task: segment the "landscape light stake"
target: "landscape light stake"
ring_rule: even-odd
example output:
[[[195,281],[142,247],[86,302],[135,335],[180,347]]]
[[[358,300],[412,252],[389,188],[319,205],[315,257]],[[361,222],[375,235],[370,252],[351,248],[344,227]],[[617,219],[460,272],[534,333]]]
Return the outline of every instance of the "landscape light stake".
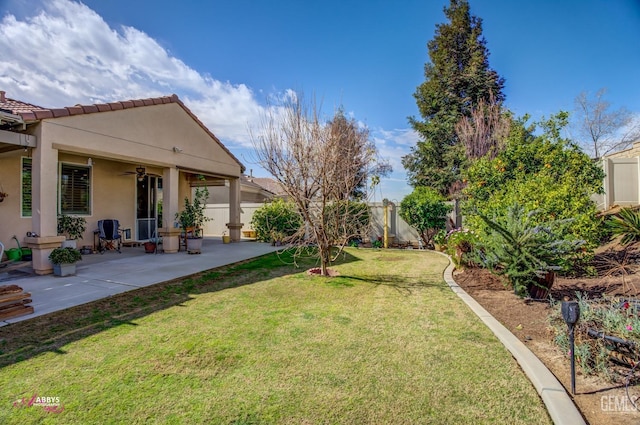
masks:
[[[576,395],[575,386],[575,364],[574,341],[574,326],[579,319],[580,311],[579,305],[577,301],[563,301],[561,308],[562,315],[564,320],[567,324],[569,332],[569,340],[571,359],[571,390],[573,395]]]

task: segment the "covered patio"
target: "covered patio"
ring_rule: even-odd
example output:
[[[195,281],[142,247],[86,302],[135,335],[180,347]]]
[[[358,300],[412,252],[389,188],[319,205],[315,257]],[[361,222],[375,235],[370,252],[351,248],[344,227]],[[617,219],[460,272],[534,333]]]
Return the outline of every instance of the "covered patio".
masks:
[[[178,252],[180,232],[174,216],[183,208],[183,200],[192,198],[194,188],[200,185],[226,186],[229,193],[229,212],[224,222],[232,241],[240,240],[242,224],[240,220],[240,179],[245,167],[196,116],[175,95],[155,98],[56,108],[45,108],[9,98],[0,90],[0,192],[7,191],[0,209],[0,241],[9,249],[9,242],[15,236],[20,239],[20,245],[32,248],[33,268],[37,274],[49,274],[53,270],[47,255],[65,239],[57,230],[57,218],[60,214],[83,217],[87,224],[82,243],[89,244],[99,220],[117,219],[122,228],[129,230],[132,240],[141,241],[163,237],[165,253]]]

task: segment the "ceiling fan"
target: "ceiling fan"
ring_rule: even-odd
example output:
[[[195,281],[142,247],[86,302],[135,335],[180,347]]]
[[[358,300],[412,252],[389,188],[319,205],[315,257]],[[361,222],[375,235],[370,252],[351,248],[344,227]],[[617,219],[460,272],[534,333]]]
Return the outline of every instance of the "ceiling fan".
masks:
[[[143,181],[145,176],[151,176],[160,177],[159,175],[146,172],[146,168],[141,165],[137,166],[139,167],[136,167],[135,171],[127,171],[122,174],[125,175],[136,175],[137,180],[139,181]]]

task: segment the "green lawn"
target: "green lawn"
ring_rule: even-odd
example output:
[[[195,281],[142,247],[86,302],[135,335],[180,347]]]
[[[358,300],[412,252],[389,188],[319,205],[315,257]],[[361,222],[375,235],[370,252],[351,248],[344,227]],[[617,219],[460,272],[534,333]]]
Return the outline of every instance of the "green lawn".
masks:
[[[45,343],[35,343],[30,336],[15,337],[15,331],[28,329],[28,325],[0,328],[0,360],[6,364],[0,371],[0,424],[74,423],[79,424],[151,424],[155,423],[198,424],[436,424],[494,423],[523,424],[551,423],[540,399],[511,356],[441,279],[447,259],[434,253],[414,251],[384,251],[351,249],[342,263],[334,267],[342,276],[329,279],[309,276],[300,270],[274,260],[274,255],[168,286],[153,295],[129,293],[126,299],[135,299],[137,314],[123,319],[123,308],[135,308],[124,301],[103,303],[86,317],[62,320],[60,327],[51,329]],[[61,413],[47,413],[41,406],[13,407],[14,401],[35,395],[58,397],[65,410]]]

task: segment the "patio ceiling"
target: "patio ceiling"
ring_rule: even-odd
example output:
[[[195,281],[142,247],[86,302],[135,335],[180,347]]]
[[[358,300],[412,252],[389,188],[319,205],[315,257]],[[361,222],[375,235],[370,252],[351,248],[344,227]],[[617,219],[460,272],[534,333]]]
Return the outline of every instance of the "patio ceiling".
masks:
[[[188,168],[177,166],[180,171],[191,174],[189,181],[191,187],[208,186],[225,186],[226,180],[234,176],[227,176]]]

